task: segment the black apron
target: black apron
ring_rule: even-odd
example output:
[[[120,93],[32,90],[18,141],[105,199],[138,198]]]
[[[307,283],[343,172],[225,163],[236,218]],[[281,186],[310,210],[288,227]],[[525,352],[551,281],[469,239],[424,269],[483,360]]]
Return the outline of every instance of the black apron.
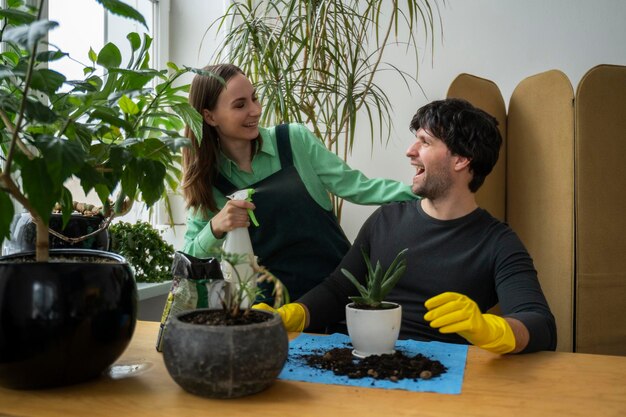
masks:
[[[252,225],[248,228],[254,252],[258,258],[258,262],[280,279],[287,289],[293,302],[309,290],[318,284],[334,270],[351,246],[332,211],[325,210],[311,197],[294,165],[287,123],[276,127],[277,144],[281,166],[281,170],[256,183],[242,188],[255,188],[252,200],[256,207],[254,213],[259,223],[258,227]],[[220,173],[216,182],[216,188],[226,196],[239,190]],[[257,300],[273,304],[271,290],[272,286],[262,285],[263,296]]]

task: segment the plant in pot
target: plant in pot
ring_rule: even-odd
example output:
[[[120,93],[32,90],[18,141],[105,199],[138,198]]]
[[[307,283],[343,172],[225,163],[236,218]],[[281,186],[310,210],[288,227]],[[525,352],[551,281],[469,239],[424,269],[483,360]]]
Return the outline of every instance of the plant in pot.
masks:
[[[353,302],[346,305],[346,323],[351,342],[354,348],[353,355],[361,358],[369,356],[394,353],[394,347],[398,337],[401,325],[402,313],[401,305],[383,300],[400,279],[406,270],[406,253],[408,249],[401,250],[387,270],[383,271],[379,260],[373,268],[368,253],[361,249],[367,268],[367,272],[364,285],[348,271],[342,268],[342,272],[353,284],[361,295],[349,297]]]
[[[109,228],[111,239],[111,251],[119,254],[127,260],[133,272],[137,282],[158,283],[171,279],[171,268],[174,257],[174,247],[163,239],[162,234],[149,223],[144,221],[138,221],[134,223],[124,222],[113,223]]]
[[[91,64],[84,69],[85,79],[69,80],[62,74],[47,68],[47,63],[66,56],[61,50],[44,48],[47,32],[58,24],[41,18],[43,0],[34,9],[17,0],[13,0],[0,10],[2,20],[0,66],[0,239],[9,238],[16,203],[24,207],[36,224],[35,252],[19,253],[0,257],[0,384],[12,388],[39,388],[77,383],[100,375],[126,349],[135,328],[137,308],[137,292],[131,269],[123,257],[109,252],[81,249],[48,249],[51,213],[56,204],[60,205],[62,224],[67,224],[75,206],[67,181],[78,181],[85,193],[95,192],[102,203],[105,228],[114,217],[124,214],[135,200],[141,200],[149,206],[161,198],[166,183],[175,180],[177,151],[188,142],[178,133],[186,124],[199,132],[202,117],[186,103],[186,86],[174,87],[174,81],[189,69],[170,65],[171,72],[149,68],[150,37],[131,33],[127,37],[133,53],[124,67],[119,47],[109,42],[98,52],[90,50],[88,56]],[[145,23],[141,14],[117,0],[99,1],[110,12]]]
[[[254,276],[240,277],[236,265],[249,264],[248,255],[231,254],[221,251],[222,261],[230,265],[237,276],[235,281],[227,284],[225,289],[221,289],[222,309],[198,309],[185,311],[170,318],[164,335],[162,348],[164,362],[171,377],[185,390],[196,395],[212,398],[234,398],[253,394],[268,388],[280,373],[288,355],[288,338],[285,328],[279,315],[265,311],[253,309],[247,306],[246,299],[254,299],[258,292],[256,285],[260,282],[271,282],[275,289],[276,308],[288,296],[280,281],[254,261],[250,262]]]

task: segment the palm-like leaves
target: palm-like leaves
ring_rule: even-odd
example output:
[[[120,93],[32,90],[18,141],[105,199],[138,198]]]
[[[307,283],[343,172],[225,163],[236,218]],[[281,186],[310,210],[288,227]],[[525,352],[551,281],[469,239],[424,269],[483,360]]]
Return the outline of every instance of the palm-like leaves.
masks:
[[[365,285],[361,284],[357,278],[347,270],[342,267],[341,272],[349,279],[359,292],[361,296],[353,296],[349,298],[357,304],[369,306],[373,308],[379,308],[387,295],[396,284],[406,271],[406,255],[408,248],[399,252],[394,260],[386,271],[383,271],[379,260],[373,268],[369,256],[362,248],[361,251],[367,267],[367,273],[365,279]]]

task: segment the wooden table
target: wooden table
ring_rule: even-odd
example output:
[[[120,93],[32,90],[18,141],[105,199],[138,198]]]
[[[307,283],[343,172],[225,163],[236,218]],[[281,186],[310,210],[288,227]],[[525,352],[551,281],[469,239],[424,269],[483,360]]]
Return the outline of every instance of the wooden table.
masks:
[[[252,396],[233,400],[211,400],[187,394],[171,379],[158,352],[154,348],[158,327],[157,322],[139,322],[131,344],[115,366],[117,373],[75,386],[37,391],[19,391],[0,388],[0,416],[34,417],[71,416],[89,417],[104,416],[148,416],[152,417],[237,416],[255,417],[264,416],[323,416],[365,417],[370,416],[521,416],[525,417],[548,416],[626,416],[626,357],[567,353],[544,352],[525,355],[498,356],[471,346],[468,353],[465,377],[460,395],[453,395],[328,385],[277,380],[268,390]]]

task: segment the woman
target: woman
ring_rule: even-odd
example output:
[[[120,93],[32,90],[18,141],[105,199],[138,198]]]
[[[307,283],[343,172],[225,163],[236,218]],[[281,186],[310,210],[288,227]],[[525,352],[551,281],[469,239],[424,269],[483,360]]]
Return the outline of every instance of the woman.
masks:
[[[183,153],[183,190],[189,210],[184,252],[197,257],[211,256],[213,248],[221,245],[226,233],[236,228],[250,226],[247,209],[253,209],[260,225],[249,229],[254,251],[260,264],[266,267],[284,283],[293,299],[299,298],[334,270],[350,246],[331,209],[329,192],[356,204],[377,204],[416,198],[407,185],[391,180],[369,179],[360,172],[349,167],[303,125],[293,124],[268,128],[258,127],[262,108],[252,84],[239,68],[229,63],[203,68],[223,78],[225,85],[216,78],[197,74],[192,82],[189,97],[190,104],[203,116],[203,136],[199,142],[188,127],[186,133],[194,145]],[[227,200],[225,196],[243,188],[255,188],[253,202]]]

